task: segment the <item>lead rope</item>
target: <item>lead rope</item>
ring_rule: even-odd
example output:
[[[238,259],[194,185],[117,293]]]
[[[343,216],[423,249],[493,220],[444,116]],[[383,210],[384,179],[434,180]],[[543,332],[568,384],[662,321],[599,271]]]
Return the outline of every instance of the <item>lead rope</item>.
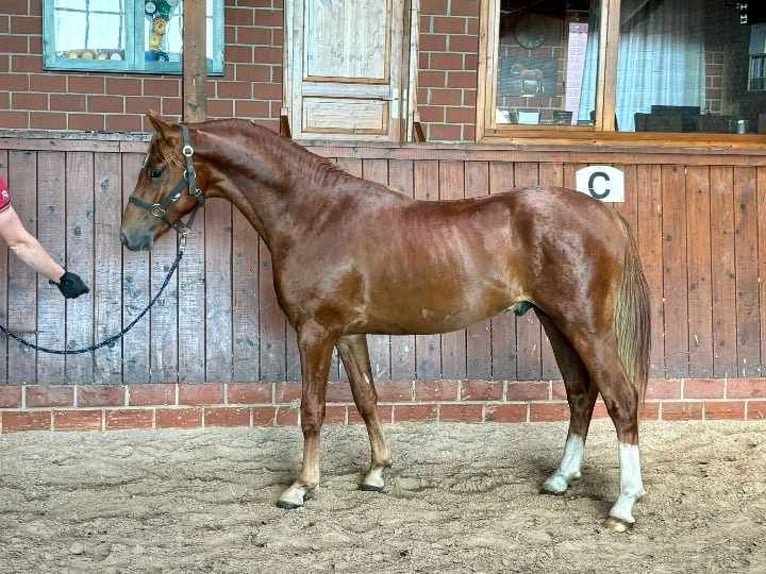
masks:
[[[172,276],[176,270],[184,253],[186,238],[186,233],[179,234],[179,244],[178,253],[161,287],[151,300],[147,307],[126,326],[118,333],[110,336],[98,343],[87,347],[76,349],[52,349],[35,344],[27,341],[17,334],[9,330],[4,326],[0,324],[0,331],[8,337],[15,340],[21,345],[41,352],[58,355],[74,355],[92,352],[106,346],[112,348],[117,340],[121,338],[135,326],[151,308],[162,294],[169,283]]]

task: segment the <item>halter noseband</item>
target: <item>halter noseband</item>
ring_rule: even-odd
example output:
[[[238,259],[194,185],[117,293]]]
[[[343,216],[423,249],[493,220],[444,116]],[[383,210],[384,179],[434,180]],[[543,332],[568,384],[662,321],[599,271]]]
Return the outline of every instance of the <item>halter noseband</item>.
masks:
[[[177,231],[180,237],[179,245],[181,250],[185,247],[186,237],[190,231],[199,208],[204,205],[205,198],[201,190],[196,186],[196,174],[192,159],[194,150],[190,143],[189,129],[185,124],[181,124],[183,141],[182,153],[185,159],[186,167],[183,173],[183,179],[179,181],[167,197],[160,203],[152,204],[132,195],[129,198],[129,202],[148,211],[154,216]],[[185,187],[190,195],[197,201],[187,224],[180,220],[173,222],[168,218],[167,213],[169,206],[180,198]]]

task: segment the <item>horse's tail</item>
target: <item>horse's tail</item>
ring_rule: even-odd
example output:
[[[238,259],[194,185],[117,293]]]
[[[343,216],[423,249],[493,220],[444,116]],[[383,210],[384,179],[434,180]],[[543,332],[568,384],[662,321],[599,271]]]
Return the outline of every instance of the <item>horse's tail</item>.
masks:
[[[644,274],[635,242],[626,222],[620,217],[621,223],[627,237],[627,244],[624,256],[623,274],[614,319],[618,354],[628,379],[637,392],[640,408],[644,401],[648,377],[650,345],[650,313],[649,288]]]

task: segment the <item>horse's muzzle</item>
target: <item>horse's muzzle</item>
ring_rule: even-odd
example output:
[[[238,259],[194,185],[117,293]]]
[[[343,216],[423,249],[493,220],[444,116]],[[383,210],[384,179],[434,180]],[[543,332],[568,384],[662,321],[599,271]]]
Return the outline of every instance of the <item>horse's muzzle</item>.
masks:
[[[120,235],[122,244],[128,249],[132,251],[148,250],[151,249],[153,242],[153,235],[150,233],[137,233],[129,231],[122,231]]]

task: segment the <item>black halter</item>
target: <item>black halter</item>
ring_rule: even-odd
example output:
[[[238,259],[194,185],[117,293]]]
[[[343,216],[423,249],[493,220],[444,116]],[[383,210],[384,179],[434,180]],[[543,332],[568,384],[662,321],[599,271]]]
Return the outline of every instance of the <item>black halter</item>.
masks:
[[[129,198],[129,202],[148,211],[154,216],[177,231],[179,235],[179,244],[181,251],[185,247],[186,237],[190,231],[199,208],[204,205],[205,198],[202,191],[196,186],[196,175],[192,158],[195,151],[190,144],[189,130],[185,124],[181,124],[183,141],[182,153],[185,159],[186,167],[183,173],[183,179],[177,183],[168,196],[160,203],[152,204],[132,195]],[[185,187],[190,195],[197,201],[187,224],[180,220],[174,222],[169,219],[167,212],[169,206],[180,198]]]

